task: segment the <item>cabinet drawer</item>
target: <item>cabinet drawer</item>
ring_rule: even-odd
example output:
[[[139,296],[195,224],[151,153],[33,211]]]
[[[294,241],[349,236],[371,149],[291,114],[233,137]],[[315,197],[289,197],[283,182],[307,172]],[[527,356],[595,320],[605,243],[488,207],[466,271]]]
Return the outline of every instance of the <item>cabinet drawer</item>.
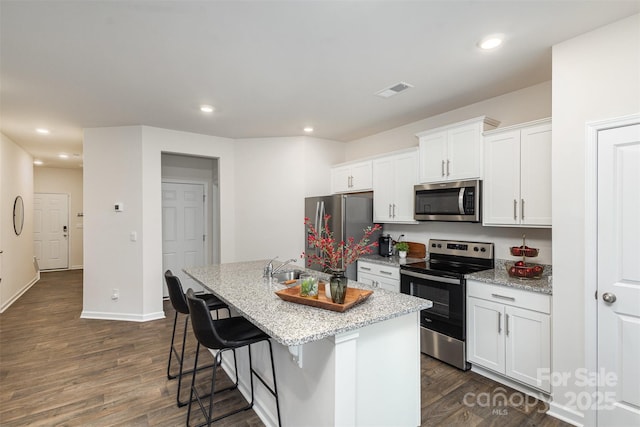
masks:
[[[358,272],[377,275],[382,277],[391,279],[400,280],[400,275],[399,268],[397,267],[386,266],[378,264],[358,261]]]
[[[473,297],[508,305],[536,311],[547,314],[551,314],[551,300],[550,295],[516,289],[508,287],[469,280],[467,283],[467,295]]]

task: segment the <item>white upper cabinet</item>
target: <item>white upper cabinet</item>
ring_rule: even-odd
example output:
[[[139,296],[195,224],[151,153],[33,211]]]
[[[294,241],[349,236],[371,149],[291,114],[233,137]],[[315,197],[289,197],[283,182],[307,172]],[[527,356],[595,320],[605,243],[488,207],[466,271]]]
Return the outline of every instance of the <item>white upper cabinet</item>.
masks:
[[[551,227],[551,123],[550,119],[542,120],[485,133],[484,143],[485,165],[483,187],[483,225],[508,226]]]
[[[493,129],[500,123],[496,120],[484,116],[416,134],[419,139],[419,182],[424,183],[450,181],[482,178],[482,135],[485,130]]]
[[[331,189],[332,193],[343,193],[350,192],[367,191],[372,189],[372,163],[369,159],[368,161],[363,161],[335,166],[331,170]]]
[[[373,216],[374,222],[384,223],[401,222],[414,222],[414,186],[417,182],[418,168],[418,149],[413,149],[378,158],[373,160],[373,175],[374,209]]]

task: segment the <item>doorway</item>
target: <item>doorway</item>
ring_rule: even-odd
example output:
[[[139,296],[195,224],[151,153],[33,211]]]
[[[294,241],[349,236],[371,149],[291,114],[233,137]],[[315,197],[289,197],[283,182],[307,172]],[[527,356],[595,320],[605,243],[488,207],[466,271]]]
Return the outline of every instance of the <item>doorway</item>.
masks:
[[[197,292],[205,289],[184,273],[183,268],[190,266],[211,264],[219,261],[219,228],[218,159],[170,153],[162,153],[162,240],[163,272],[169,269],[180,278],[184,291],[191,287]],[[168,292],[163,279],[163,297],[168,298]]]
[[[592,392],[595,399],[590,406],[593,410],[591,424],[598,425],[640,425],[640,357],[640,246],[640,167],[640,115],[631,117],[595,123],[589,126],[589,152],[592,171],[594,196],[588,199],[590,207],[587,218],[587,246],[592,248],[587,254],[587,289],[592,286],[591,301],[587,306],[596,321],[589,327],[592,353],[589,359],[592,372],[597,373],[597,381]]]
[[[69,198],[68,194],[44,193],[34,193],[34,218],[33,223],[34,251],[40,270],[68,269],[69,251]]]

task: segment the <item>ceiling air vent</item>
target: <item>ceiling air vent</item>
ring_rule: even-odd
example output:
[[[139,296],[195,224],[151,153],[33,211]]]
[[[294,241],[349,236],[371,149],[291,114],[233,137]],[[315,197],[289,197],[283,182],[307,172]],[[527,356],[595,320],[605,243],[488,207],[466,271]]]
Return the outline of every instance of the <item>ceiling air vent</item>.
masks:
[[[397,94],[409,88],[414,87],[408,83],[402,82],[398,82],[400,83],[395,84],[376,93],[375,95],[385,98],[388,98]]]

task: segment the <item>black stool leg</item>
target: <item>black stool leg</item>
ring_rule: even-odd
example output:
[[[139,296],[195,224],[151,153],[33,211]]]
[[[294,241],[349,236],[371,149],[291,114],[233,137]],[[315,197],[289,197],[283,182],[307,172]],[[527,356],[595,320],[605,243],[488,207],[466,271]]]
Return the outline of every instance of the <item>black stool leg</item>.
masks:
[[[177,377],[170,374],[171,362],[173,354],[175,350],[174,344],[175,338],[176,329],[177,323],[178,313],[176,310],[174,320],[172,337],[171,344],[169,352],[169,356],[167,368],[167,378],[169,379],[173,379]]]
[[[278,425],[281,426],[281,419],[277,389],[277,385],[275,373],[275,367],[272,348],[272,345],[269,339],[265,339],[269,347],[271,367],[272,367],[273,383],[273,390],[260,375],[257,371],[254,370],[252,365],[251,358],[251,346],[249,346],[249,357],[251,373],[251,404],[253,405],[254,394],[253,387],[253,375],[255,375],[258,379],[265,387],[274,397],[276,401],[276,405],[278,420]]]

